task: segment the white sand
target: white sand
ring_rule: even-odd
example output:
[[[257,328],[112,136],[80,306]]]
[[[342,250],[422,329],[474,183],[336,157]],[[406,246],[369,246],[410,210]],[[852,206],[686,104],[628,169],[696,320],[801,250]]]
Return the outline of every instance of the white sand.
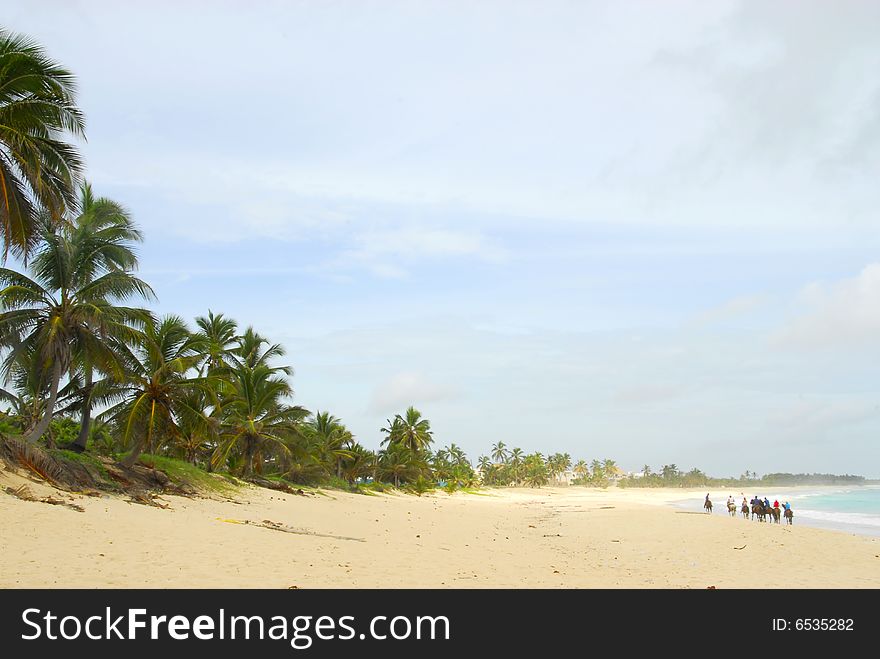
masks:
[[[880,588],[880,540],[805,527],[764,524],[694,511],[677,511],[666,502],[691,496],[699,503],[706,492],[674,490],[595,490],[583,488],[488,490],[485,495],[359,495],[328,491],[325,496],[292,496],[254,488],[240,491],[237,501],[162,497],[172,507],[166,510],[130,503],[116,497],[91,498],[59,492],[0,470],[0,587],[358,587],[627,587],[811,587]],[[35,494],[63,496],[86,508],[85,512],[17,499],[1,491],[25,482]],[[237,522],[269,520],[302,531],[292,534]],[[713,502],[723,507],[727,493]]]

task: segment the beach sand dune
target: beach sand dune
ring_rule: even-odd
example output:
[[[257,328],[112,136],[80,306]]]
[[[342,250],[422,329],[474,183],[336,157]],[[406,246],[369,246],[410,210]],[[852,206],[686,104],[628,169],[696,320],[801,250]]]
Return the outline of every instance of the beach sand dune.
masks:
[[[369,496],[332,491],[310,496],[296,496],[254,488],[243,489],[233,500],[166,496],[167,509],[135,504],[113,496],[85,497],[61,492],[0,471],[0,587],[181,587],[318,588],[322,587],[559,588],[621,587],[626,588],[880,588],[880,540],[798,526],[788,528],[714,515],[669,507],[668,500],[682,497],[682,492],[583,489],[487,490],[485,494],[437,494],[421,497],[397,494]],[[25,483],[37,496],[53,493],[83,507],[85,511],[17,499],[1,491]]]

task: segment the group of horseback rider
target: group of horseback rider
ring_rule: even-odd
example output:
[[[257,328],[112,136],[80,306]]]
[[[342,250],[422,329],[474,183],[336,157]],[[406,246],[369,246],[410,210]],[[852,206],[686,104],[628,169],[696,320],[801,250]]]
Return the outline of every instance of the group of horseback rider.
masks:
[[[787,524],[793,524],[793,513],[790,502],[786,501],[780,506],[780,502],[776,499],[772,505],[767,497],[762,499],[756,495],[748,504],[744,495],[741,506],[741,512],[744,518],[748,519],[750,514],[753,520],[756,516],[760,521],[764,521],[766,517],[771,517],[776,523],[780,522],[781,517],[785,518]],[[736,514],[737,506],[734,498],[731,494],[727,501],[727,509],[732,518]],[[703,507],[711,514],[712,506],[708,492]]]

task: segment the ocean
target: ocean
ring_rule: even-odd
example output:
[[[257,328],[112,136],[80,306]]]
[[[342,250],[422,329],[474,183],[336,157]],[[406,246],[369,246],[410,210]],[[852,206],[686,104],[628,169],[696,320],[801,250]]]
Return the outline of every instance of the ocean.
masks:
[[[772,503],[777,498],[782,504],[786,500],[790,502],[794,513],[794,524],[848,532],[854,534],[880,537],[880,486],[871,486],[854,487],[832,487],[812,488],[801,486],[787,490],[783,488],[769,488],[765,492],[756,487],[754,493],[744,492],[749,501],[756,494],[762,498],[766,495]],[[711,493],[713,505],[713,513],[727,515],[726,504],[728,494],[733,494],[738,512],[742,501],[742,494],[717,491]],[[680,502],[677,506],[692,509],[697,505],[702,509],[702,497],[697,504],[694,499]]]
[[[794,493],[788,498],[796,515],[795,523],[801,522],[806,525],[843,530],[862,535],[880,536],[880,486],[863,486],[854,488],[829,489],[822,491],[807,491]]]

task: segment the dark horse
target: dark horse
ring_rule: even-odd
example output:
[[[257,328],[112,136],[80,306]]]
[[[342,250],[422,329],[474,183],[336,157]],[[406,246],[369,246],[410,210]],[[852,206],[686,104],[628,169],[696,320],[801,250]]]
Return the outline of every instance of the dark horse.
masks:
[[[779,524],[780,522],[780,508],[778,507],[767,508],[768,514],[772,516],[774,523]]]
[[[751,508],[753,521],[756,515],[760,521],[763,522],[766,514],[765,512],[763,503],[754,503]]]
[[[709,513],[713,512],[712,511],[712,502],[707,498],[705,501],[704,505],[704,509]]]
[[[749,518],[750,511],[748,505],[744,503],[742,506],[741,511],[742,514],[745,519]]]
[[[784,512],[784,516],[788,525],[792,525],[793,523],[793,511],[790,509],[786,509]]]

